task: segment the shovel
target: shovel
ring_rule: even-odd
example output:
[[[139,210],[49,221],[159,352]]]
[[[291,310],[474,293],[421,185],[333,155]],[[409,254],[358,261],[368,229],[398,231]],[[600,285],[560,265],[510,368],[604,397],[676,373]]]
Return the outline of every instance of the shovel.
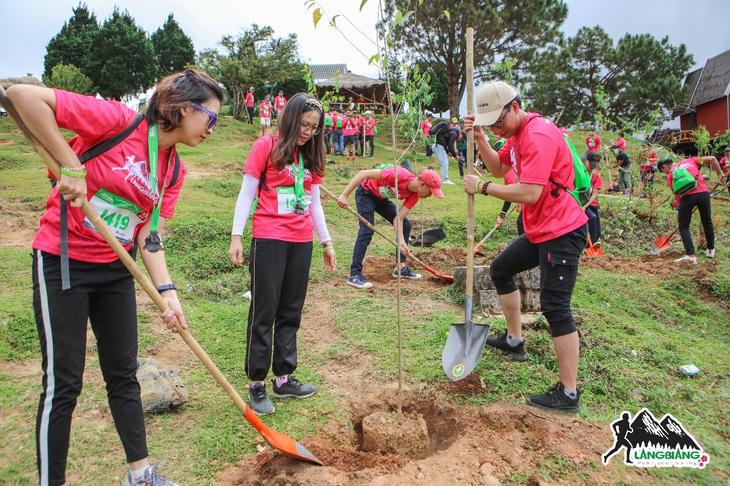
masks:
[[[496,224],[495,225],[487,234],[474,248],[474,253],[480,252],[482,248],[483,243],[485,242],[500,225]],[[504,220],[508,217],[511,212],[515,209],[516,205],[512,205],[505,215]],[[505,222],[503,221],[502,225]]]
[[[369,228],[381,236],[387,241],[394,245],[396,249],[400,246],[392,239],[379,230],[349,205],[346,208],[348,212],[354,215]],[[409,253],[408,257],[437,277],[447,282],[453,282],[454,280],[453,276],[446,276],[429,266],[413,255]],[[336,196],[324,186],[320,184],[320,189],[332,199],[337,200],[337,196]]]
[[[465,316],[465,322],[451,325],[442,355],[442,366],[447,376],[453,381],[458,381],[467,377],[477,365],[482,355],[486,342],[490,325],[474,323],[472,319],[474,276],[474,194],[468,194],[467,199],[467,250]],[[466,32],[467,59],[467,111],[470,116],[474,113],[473,52],[473,28],[469,27]],[[468,134],[467,153],[467,169],[471,174],[476,174],[474,167],[474,133],[472,129]]]
[[[605,256],[600,246],[596,247],[592,242],[590,235],[588,235],[587,239],[588,245],[585,249],[586,255],[590,257],[596,257]]]
[[[288,436],[268,428],[255,413],[243,400],[187,329],[178,326],[176,320],[176,328],[178,333],[243,413],[245,418],[263,437],[271,446],[290,456],[319,465],[324,464],[303,446]],[[88,201],[84,201],[81,208],[85,215],[104,238],[137,281],[155,303],[161,312],[169,311],[169,306],[162,296],[157,292],[156,288],[116,238],[106,224],[102,221],[97,212]],[[6,97],[5,91],[0,85],[0,102],[15,121],[30,143],[56,178],[60,179],[60,165],[34,135],[30,131],[22,120],[12,104]]]
[[[661,236],[657,238],[649,248],[649,252],[653,255],[657,255],[671,247],[672,245],[670,240],[678,230],[678,226],[667,236]],[[692,212],[694,212],[697,208],[696,206]]]

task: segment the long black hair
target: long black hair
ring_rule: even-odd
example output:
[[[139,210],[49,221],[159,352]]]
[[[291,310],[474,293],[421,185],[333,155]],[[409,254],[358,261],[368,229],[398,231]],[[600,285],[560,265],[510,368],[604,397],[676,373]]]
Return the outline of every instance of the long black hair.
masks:
[[[271,157],[272,164],[280,170],[294,161],[293,157],[294,151],[298,148],[303,158],[306,167],[311,172],[320,176],[324,176],[326,164],[324,149],[323,125],[324,121],[323,110],[321,103],[317,97],[306,93],[298,93],[289,100],[278,118],[278,140]],[[302,146],[297,146],[301,130],[301,119],[303,114],[311,111],[318,111],[319,119],[317,124],[318,132]]]

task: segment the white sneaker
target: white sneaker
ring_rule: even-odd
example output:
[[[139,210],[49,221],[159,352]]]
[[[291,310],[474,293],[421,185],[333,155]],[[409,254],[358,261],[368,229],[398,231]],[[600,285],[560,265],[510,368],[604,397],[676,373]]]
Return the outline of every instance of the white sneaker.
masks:
[[[707,249],[705,253],[706,257],[709,258],[715,258],[715,249]]]
[[[674,260],[675,263],[689,262],[693,264],[697,265],[698,263],[697,257],[694,255],[686,255],[682,257]]]
[[[442,184],[447,185],[455,185],[455,183],[454,183],[449,180],[446,180],[442,182]]]

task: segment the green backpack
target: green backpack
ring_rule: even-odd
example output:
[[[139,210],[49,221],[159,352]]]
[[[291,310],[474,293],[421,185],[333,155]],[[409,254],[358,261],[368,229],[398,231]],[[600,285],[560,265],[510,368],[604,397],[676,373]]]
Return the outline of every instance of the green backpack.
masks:
[[[585,206],[590,199],[591,189],[590,183],[591,178],[576,149],[567,135],[563,134],[564,138],[572,156],[574,172],[574,189],[570,190],[556,182],[551,177],[550,181],[573,196],[581,207]]]
[[[686,168],[680,167],[675,169],[672,176],[672,191],[677,195],[683,195],[688,193],[695,189],[698,185],[698,181]]]

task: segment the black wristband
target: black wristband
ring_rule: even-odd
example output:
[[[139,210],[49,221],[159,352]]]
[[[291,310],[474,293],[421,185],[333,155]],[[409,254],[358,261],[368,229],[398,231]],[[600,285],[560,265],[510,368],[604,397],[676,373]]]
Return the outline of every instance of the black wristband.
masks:
[[[488,196],[488,191],[487,193],[488,187],[488,185],[492,182],[490,181],[485,181],[482,185],[480,189],[481,189],[480,192],[482,195]]]
[[[176,284],[172,283],[168,283],[170,284],[165,284],[158,287],[157,288],[157,292],[160,294],[168,290],[177,290]]]

